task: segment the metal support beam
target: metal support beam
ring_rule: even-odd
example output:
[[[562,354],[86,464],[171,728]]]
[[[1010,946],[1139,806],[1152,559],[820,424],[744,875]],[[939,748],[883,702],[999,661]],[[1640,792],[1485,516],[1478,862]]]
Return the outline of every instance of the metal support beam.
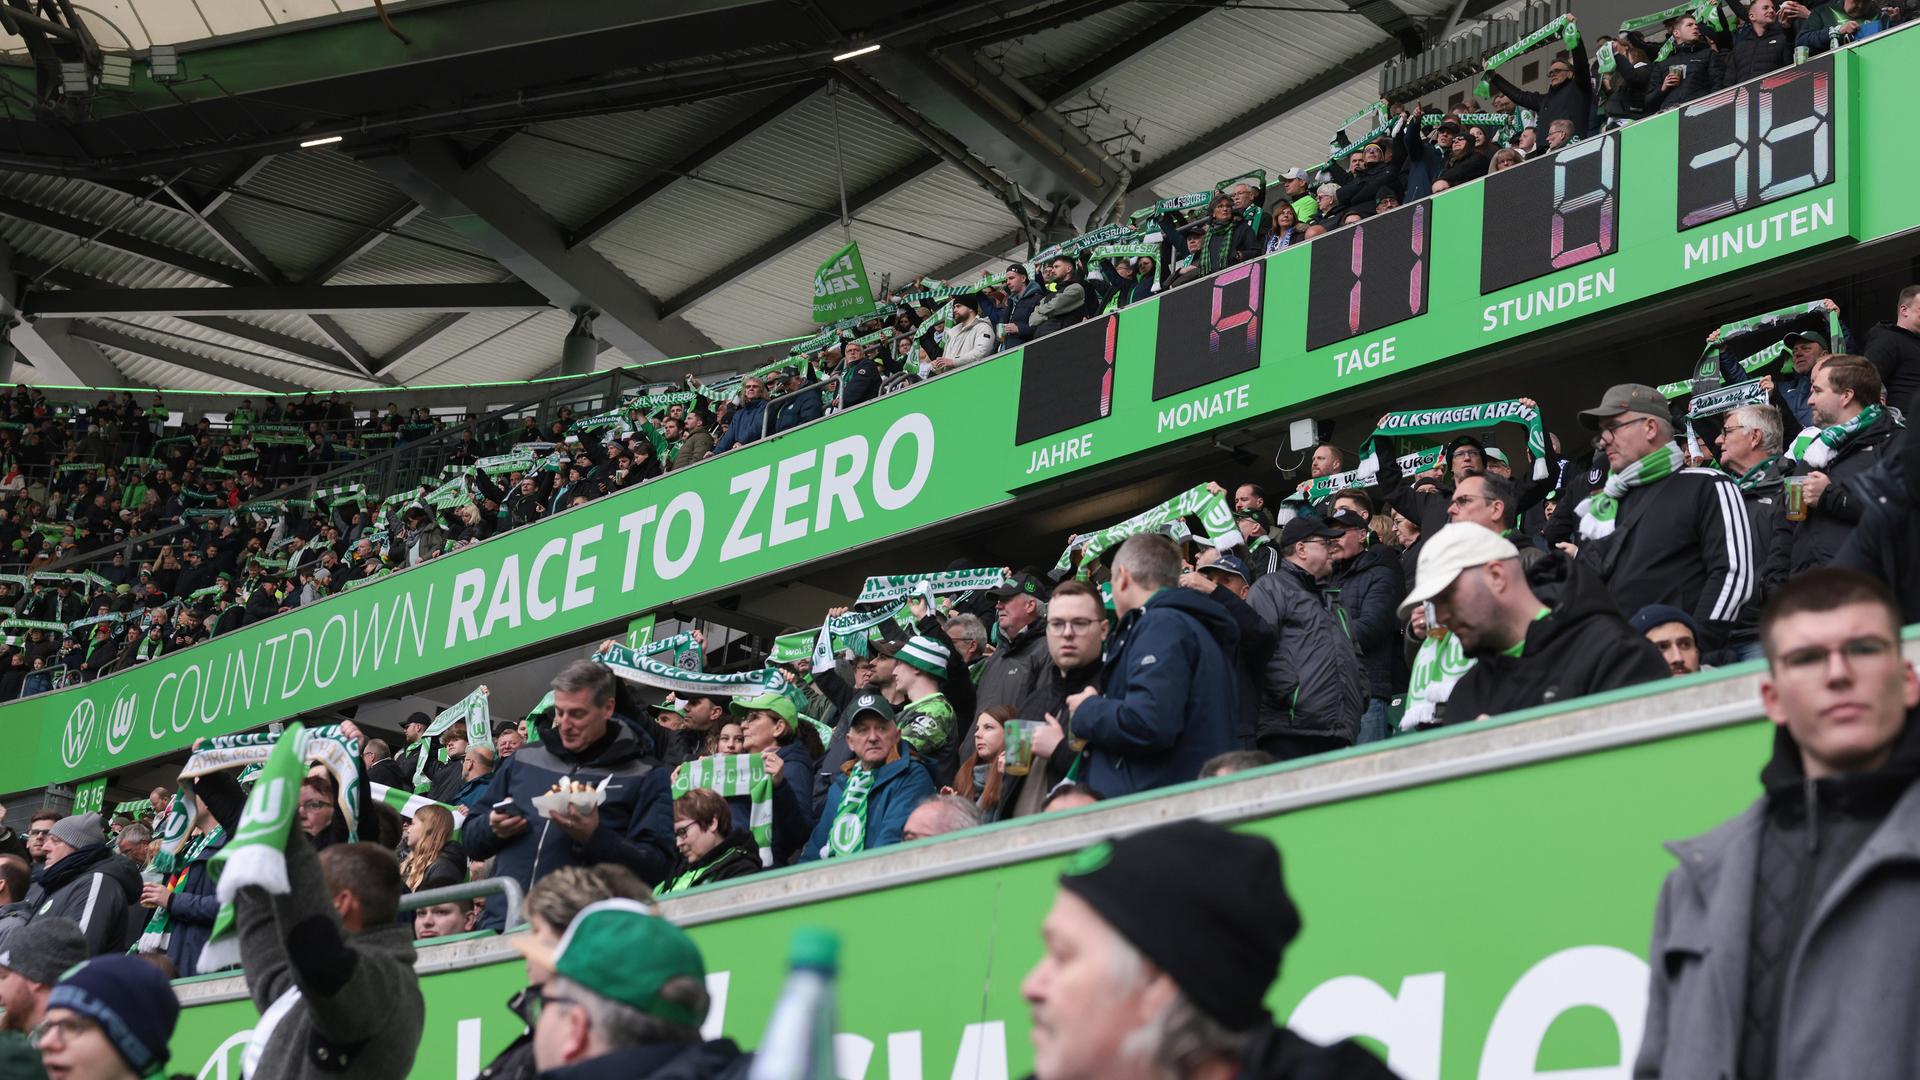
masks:
[[[411,312],[523,311],[544,309],[549,304],[536,290],[519,282],[454,284],[350,286],[249,286],[229,288],[126,289],[106,288],[35,294],[29,312],[35,316],[69,318],[137,314],[192,316],[233,315],[266,312],[280,313],[339,314],[373,310]]]
[[[591,248],[567,249],[565,231],[521,193],[489,169],[465,170],[447,141],[436,141],[414,147],[403,155],[374,158],[367,163],[455,231],[473,241],[518,278],[539,291],[555,307],[565,310],[589,309],[598,313],[596,324],[602,336],[637,362],[711,350],[715,343],[684,321],[669,323],[660,312],[658,301]]]
[[[379,378],[376,374],[378,362],[367,349],[354,339],[332,316],[324,314],[309,314],[308,318],[312,323],[354,367],[370,377]],[[380,379],[391,384],[391,380]]]
[[[409,355],[425,346],[464,318],[466,313],[448,313],[439,316],[380,358],[374,369],[377,376],[385,376]]]
[[[273,161],[275,154],[265,154],[241,162],[216,181],[199,207],[199,214],[211,214],[217,211],[231,196]]]
[[[409,200],[390,210],[361,234],[325,258],[314,269],[303,276],[304,283],[314,285],[324,284],[348,265],[388,239],[396,231],[423,213],[423,207]]]
[[[1056,80],[1045,81],[1049,91],[1057,102],[1082,92],[1140,54],[1164,44],[1170,37],[1208,15],[1215,9],[1200,5],[1177,8],[1153,23],[1135,32],[1080,66],[1063,74]],[[1047,77],[1036,77],[1036,84]]]
[[[0,195],[0,213],[39,226],[68,234],[98,245],[192,273],[205,279],[231,285],[250,284],[257,280],[250,271],[194,255],[178,251],[163,244],[114,229],[103,229],[100,225],[35,205],[9,195]]]
[[[203,355],[91,323],[75,322],[69,324],[68,333],[73,337],[140,355],[245,385],[261,391],[296,393],[309,390],[309,386],[284,380],[210,358]]]
[[[257,279],[263,283],[278,284],[281,276],[270,260],[263,254],[229,221],[216,211],[202,211],[196,208],[192,200],[172,184],[164,189],[166,197],[191,216],[202,229],[218,243]]]
[[[761,265],[767,263],[826,229],[838,227],[839,207],[814,211],[808,221],[768,241],[666,300],[661,314],[665,318],[675,317],[707,295]],[[928,155],[912,163],[883,180],[847,197],[848,214],[854,215],[914,182],[941,164],[940,157]]]
[[[651,199],[673,187],[754,132],[778,119],[800,105],[818,91],[820,83],[810,81],[778,94],[766,104],[677,161],[648,178],[627,194],[605,208],[584,224],[567,235],[567,247],[571,248],[588,243],[623,220]]]
[[[197,316],[183,319],[183,321],[336,369],[348,374],[362,375],[350,367],[340,353],[329,347],[261,327],[230,316]]]
[[[70,323],[56,321],[23,321],[12,328],[9,338],[22,357],[32,365],[42,382],[51,384],[96,387],[120,386],[142,389],[143,385],[129,378],[92,342],[81,340],[69,332]]]

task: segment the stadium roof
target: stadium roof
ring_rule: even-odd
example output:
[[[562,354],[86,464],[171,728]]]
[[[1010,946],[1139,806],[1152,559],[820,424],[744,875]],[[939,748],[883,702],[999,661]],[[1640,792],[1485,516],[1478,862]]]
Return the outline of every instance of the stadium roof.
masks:
[[[1021,255],[1114,204],[1200,189],[1227,175],[1317,163],[1332,128],[1377,95],[1377,65],[1498,0],[1366,0],[859,3],[844,0],[417,0],[376,10],[368,0],[124,0],[80,9],[84,33],[34,26],[1,6],[0,71],[0,233],[26,291],[14,340],[35,368],[18,379],[210,389],[319,389],[512,379],[552,372],[575,310],[593,310],[605,367],[808,334],[812,269],[842,243],[842,193],[870,275],[958,277]],[[132,53],[131,84],[62,92],[62,64]],[[162,82],[148,68],[166,69],[170,44],[182,70]]]

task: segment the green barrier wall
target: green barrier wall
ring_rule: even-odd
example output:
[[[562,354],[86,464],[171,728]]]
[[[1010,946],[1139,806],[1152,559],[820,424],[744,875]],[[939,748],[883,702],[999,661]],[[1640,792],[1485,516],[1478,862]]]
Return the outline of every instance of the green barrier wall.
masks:
[[[1621,1076],[1639,1039],[1645,1000],[1645,955],[1657,885],[1672,862],[1661,843],[1707,830],[1758,795],[1757,773],[1771,742],[1766,724],[1738,724],[1299,809],[1240,826],[1276,840],[1305,925],[1270,999],[1275,1015],[1308,1032],[1370,1036],[1406,1080],[1553,1075],[1555,1070],[1594,1069],[1582,1077]],[[1038,933],[1064,856],[1055,855],[717,921],[702,921],[700,892],[668,905],[666,914],[690,925],[707,961],[717,1006],[709,1026],[750,1045],[759,1038],[783,979],[787,942],[797,926],[829,926],[843,941],[839,1029],[871,1063],[845,1075],[894,1080],[946,1076],[997,1080],[1024,1075],[1031,1063],[1020,981],[1041,953]],[[502,1002],[525,983],[517,958],[425,978],[429,1020],[415,1077],[468,1077],[521,1030]],[[233,1076],[255,1011],[245,1001],[188,1008],[175,1041],[173,1068],[201,1076]],[[1650,717],[1673,708],[1662,696],[1643,694],[1624,703]],[[1016,848],[1028,824],[1009,822],[987,833]],[[1178,815],[1194,796],[1164,794],[1158,805]],[[881,867],[905,850],[864,855]],[[1118,809],[1087,813],[1089,827]]]
[[[1494,344],[1822,246],[1880,237],[1920,225],[1920,212],[1901,183],[1861,184],[1859,178],[1920,176],[1920,148],[1912,140],[1853,138],[1857,101],[1902,102],[1920,37],[1898,32],[1697,105],[1699,116],[1663,115],[1600,142],[1556,181],[1554,160],[1514,169],[1541,179],[1493,190],[1499,176],[1227,273],[990,361],[359,589],[96,682],[0,708],[16,750],[0,761],[0,792],[84,778],[217,735],[357,699],[403,683],[478,670],[503,653],[583,631],[993,505],[1037,484],[1279,411],[1417,366],[1457,359]],[[1718,197],[1755,200],[1772,191],[1773,200],[1685,230],[1678,218]],[[1577,258],[1583,245],[1599,255],[1482,295],[1479,284]],[[1501,231],[1482,251],[1483,200],[1497,197]]]

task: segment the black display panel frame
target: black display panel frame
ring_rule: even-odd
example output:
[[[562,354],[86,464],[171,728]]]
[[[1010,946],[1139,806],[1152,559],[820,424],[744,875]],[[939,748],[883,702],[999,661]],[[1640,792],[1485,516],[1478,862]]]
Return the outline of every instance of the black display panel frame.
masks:
[[[1316,238],[1311,245],[1307,314],[1306,348],[1310,351],[1366,335],[1425,313],[1429,304],[1431,252],[1431,206],[1423,201]]]
[[[1830,184],[1838,175],[1835,147],[1835,73],[1831,54],[1681,105],[1676,126],[1676,230],[1682,232]]]
[[[1483,296],[1613,254],[1620,249],[1621,137],[1617,131],[1573,145],[1544,160],[1490,174],[1483,181],[1483,211],[1479,290]]]
[[[1152,398],[1157,401],[1257,369],[1260,365],[1262,309],[1264,303],[1265,263],[1255,260],[1236,265],[1213,276],[1169,292],[1159,299]]]
[[[1042,338],[1023,347],[1019,398],[1016,416],[1015,445],[1022,445],[1111,416],[1119,315],[1108,314]]]

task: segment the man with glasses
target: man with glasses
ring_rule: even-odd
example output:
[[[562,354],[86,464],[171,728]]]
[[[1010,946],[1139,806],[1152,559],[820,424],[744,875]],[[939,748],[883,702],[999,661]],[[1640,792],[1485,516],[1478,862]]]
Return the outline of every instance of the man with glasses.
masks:
[[[1287,760],[1355,744],[1365,703],[1367,682],[1344,616],[1323,587],[1332,574],[1335,549],[1344,531],[1303,515],[1287,523],[1277,544],[1282,557],[1277,570],[1258,578],[1247,599],[1254,612],[1275,629],[1278,641],[1261,679],[1261,701],[1255,725],[1255,744],[1278,760]]]
[[[1666,399],[1654,388],[1641,384],[1620,384],[1608,389],[1600,404],[1579,414],[1581,424],[1596,432],[1610,473],[1600,487],[1574,508],[1579,523],[1573,545],[1560,545],[1603,582],[1620,611],[1636,611],[1650,604],[1671,604],[1691,613],[1700,629],[1702,651],[1720,650],[1737,624],[1743,606],[1755,593],[1759,573],[1750,522],[1733,479],[1714,469],[1684,468]]]
[[[41,1074],[65,1080],[129,1080],[160,1075],[169,1058],[168,1045],[176,1028],[181,1006],[165,976],[150,963],[130,956],[107,956],[88,961],[65,973],[48,997],[45,1017],[33,1030],[32,1041],[40,1055]],[[255,1075],[291,1075],[261,1071]]]
[[[1766,565],[1769,546],[1785,510],[1782,488],[1783,419],[1776,407],[1764,404],[1743,406],[1725,414],[1719,435],[1714,440],[1721,468],[1735,480],[1748,516],[1756,566]],[[1757,587],[1728,637],[1727,648],[1736,660],[1757,659],[1761,654],[1758,638],[1758,618],[1766,589]]]
[[[1876,1080],[1911,1077],[1920,1066],[1920,981],[1920,936],[1913,932],[1913,913],[1920,909],[1920,877],[1911,854],[1920,831],[1920,729],[1909,719],[1920,700],[1920,678],[1900,653],[1900,613],[1884,584],[1854,571],[1820,569],[1794,579],[1772,598],[1760,622],[1768,669],[1761,683],[1761,703],[1775,726],[1772,756],[1761,773],[1764,795],[1741,814],[1702,836],[1668,845],[1679,862],[1665,881],[1654,917],[1647,1021],[1634,1072],[1635,1077],[1841,1077]]]
[[[1457,723],[1666,677],[1669,671],[1658,650],[1631,628],[1591,572],[1564,559],[1548,558],[1537,563],[1532,577],[1523,569],[1518,548],[1484,525],[1458,521],[1436,532],[1420,553],[1415,585],[1398,609],[1403,619],[1417,606],[1431,601],[1433,621],[1457,636],[1463,655],[1475,661],[1448,694],[1443,721]]]
[[[71,919],[43,919],[8,936],[0,946],[0,1076],[12,1078],[44,1077],[38,1052],[29,1043],[28,1034],[45,1019],[48,998],[62,974],[88,958],[86,939]]]
[[[1590,134],[1593,114],[1593,84],[1584,45],[1576,44],[1567,53],[1554,55],[1548,66],[1549,89],[1543,93],[1526,91],[1510,82],[1497,72],[1491,74],[1489,81],[1494,89],[1504,94],[1516,104],[1537,113],[1540,130],[1546,132],[1557,118],[1570,121],[1573,137],[1583,138]]]
[[[1018,707],[1018,716],[1045,722],[1034,734],[1035,775],[1045,779],[1007,778],[1019,785],[1008,788],[1001,805],[1016,807],[1014,815],[1037,812],[1048,789],[1064,779],[1076,755],[1064,745],[1068,698],[1100,683],[1103,650],[1109,626],[1100,594],[1085,581],[1067,580],[1054,588],[1043,623],[1048,658],[1032,691]]]
[[[734,411],[726,429],[712,451],[716,455],[758,440],[762,436],[767,404],[765,382],[758,376],[748,376],[742,383],[738,407]]]
[[[1033,574],[1024,571],[989,591],[993,598],[1001,644],[985,662],[977,686],[975,714],[1000,705],[1016,707],[1030,695],[1039,683],[1046,661],[1046,590],[1043,582]]]
[[[51,834],[52,826],[64,817],[60,812],[44,809],[35,813],[31,818],[26,843],[29,858],[36,870],[44,866],[47,860],[47,852],[46,843]]]

